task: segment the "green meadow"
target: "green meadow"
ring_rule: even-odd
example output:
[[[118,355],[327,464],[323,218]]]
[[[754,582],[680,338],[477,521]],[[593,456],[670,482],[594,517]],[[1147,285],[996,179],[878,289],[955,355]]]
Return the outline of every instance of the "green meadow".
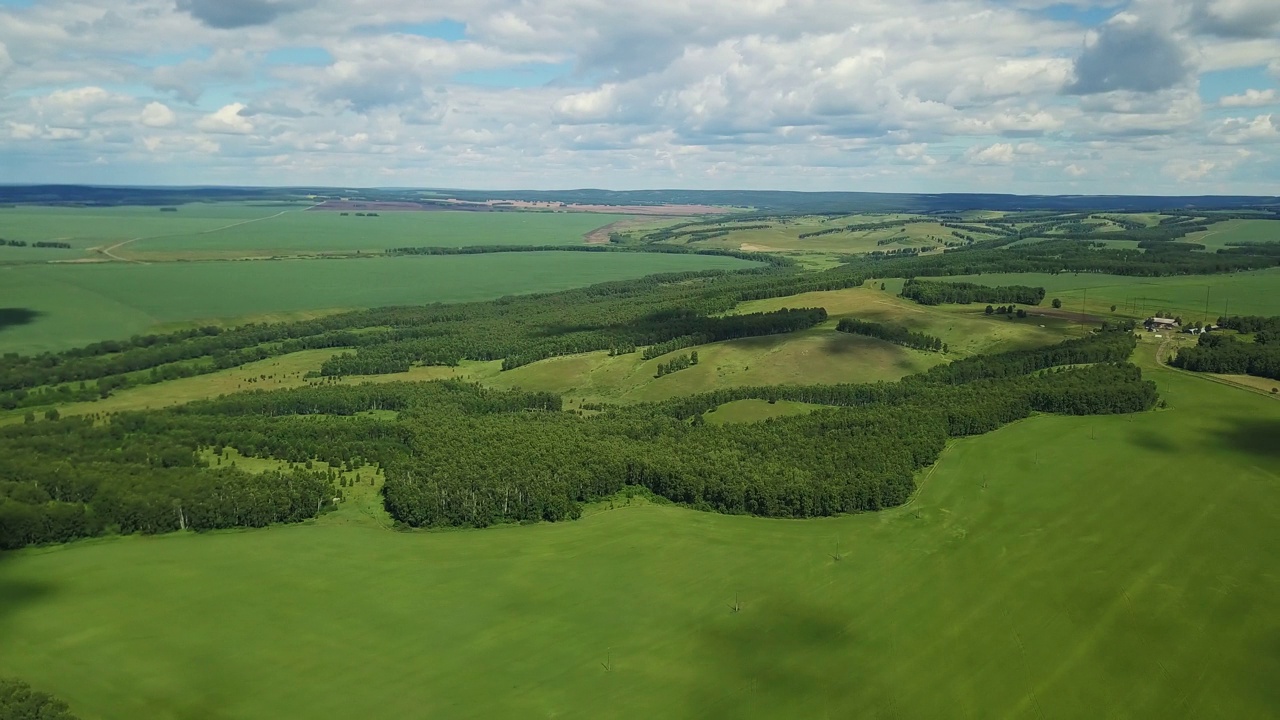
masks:
[[[751,263],[732,258],[706,256],[626,253],[539,252],[453,256],[372,257],[361,259],[315,259],[138,264],[134,263],[101,263],[74,265],[40,264],[0,267],[0,308],[24,308],[39,313],[31,323],[0,327],[0,351],[29,353],[60,349],[147,332],[164,325],[302,311],[489,299],[504,295],[557,290],[663,272],[751,267]]]
[[[0,675],[17,675],[66,699],[84,718],[471,717],[653,718],[894,717],[1269,717],[1280,702],[1276,554],[1280,549],[1280,401],[1154,365],[1154,344],[1142,344],[1138,359],[1160,387],[1168,408],[1134,416],[1083,417],[1039,416],[950,446],[908,506],[878,513],[800,522],[726,516],[620,499],[594,508],[580,521],[472,531],[398,534],[346,510],[307,524],[261,530],[109,539],[0,555]]]
[[[1153,278],[1116,276],[1092,273],[1070,274],[988,274],[942,278],[949,281],[999,285],[1017,284],[1046,287],[1046,308],[1055,296],[1063,300],[1065,310],[1088,313],[1105,317],[1111,315],[1110,306],[1116,305],[1116,315],[1142,317],[1165,311],[1198,320],[1205,316],[1206,296],[1208,300],[1208,318],[1213,319],[1225,314],[1246,315],[1280,315],[1280,293],[1274,291],[1280,281],[1280,270],[1273,269],[1222,275],[1157,277]]]

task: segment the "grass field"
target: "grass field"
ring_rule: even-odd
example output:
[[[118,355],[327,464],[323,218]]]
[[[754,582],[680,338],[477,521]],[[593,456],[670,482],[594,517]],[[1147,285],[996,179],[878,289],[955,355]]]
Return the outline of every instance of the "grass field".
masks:
[[[1063,300],[1065,310],[1080,312],[1083,306],[1088,313],[1106,317],[1111,315],[1110,305],[1117,305],[1116,316],[1145,317],[1163,311],[1182,316],[1188,320],[1199,320],[1205,316],[1206,294],[1208,289],[1209,318],[1214,319],[1223,314],[1244,315],[1280,315],[1280,294],[1274,291],[1280,279],[1280,270],[1273,269],[1222,275],[1149,278],[1137,278],[1088,273],[1078,274],[993,274],[948,277],[944,280],[960,282],[966,281],[989,285],[1019,284],[1046,287],[1045,308],[1055,296]]]
[[[747,267],[751,264],[732,258],[685,255],[568,253],[532,253],[455,256],[382,257],[361,259],[134,264],[38,265],[0,267],[0,308],[27,308],[40,314],[31,323],[0,328],[0,352],[35,352],[73,347],[104,339],[126,337],[172,323],[286,312],[486,299],[512,294],[565,289],[610,280],[639,277],[657,272]]]
[[[0,675],[18,675],[65,698],[84,718],[430,717],[897,717],[1268,717],[1280,703],[1276,556],[1280,551],[1280,401],[1153,365],[1146,344],[1139,351],[1170,409],[1129,417],[1038,417],[951,446],[907,508],[810,522],[729,517],[643,503],[595,512],[577,522],[459,532],[402,534],[353,520],[344,511],[307,525],[222,533],[104,540],[0,555]]]
[[[1190,235],[1185,238],[1186,241],[1205,245],[1207,250],[1212,251],[1229,246],[1230,243],[1280,242],[1280,221],[1272,220],[1228,220],[1211,226],[1207,231]]]
[[[376,217],[343,216],[337,212],[308,211],[306,203],[287,206],[238,203],[183,204],[176,212],[161,212],[156,207],[69,208],[57,207],[24,207],[0,209],[0,238],[31,242],[53,240],[70,243],[72,250],[0,247],[0,263],[107,257],[89,248],[107,248],[123,243],[112,252],[118,257],[150,261],[334,252],[375,251],[404,246],[529,245],[582,244],[585,233],[618,220],[621,216],[580,213],[508,212],[501,213],[443,212],[385,212]]]

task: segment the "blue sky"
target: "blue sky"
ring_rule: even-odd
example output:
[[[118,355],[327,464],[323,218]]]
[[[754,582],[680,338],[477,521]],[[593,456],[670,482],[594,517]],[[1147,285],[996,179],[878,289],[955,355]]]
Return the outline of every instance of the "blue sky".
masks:
[[[1275,193],[1280,184],[1280,3],[1273,0],[1129,0],[1105,3],[1034,0],[651,0],[642,4],[597,0],[437,0],[427,5],[381,0],[0,0],[0,181],[530,187],[686,187],[1057,193]]]

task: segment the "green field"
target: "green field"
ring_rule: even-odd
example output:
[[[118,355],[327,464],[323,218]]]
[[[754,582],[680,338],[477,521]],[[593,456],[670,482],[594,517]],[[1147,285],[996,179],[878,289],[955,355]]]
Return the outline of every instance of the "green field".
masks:
[[[74,265],[42,264],[0,267],[0,308],[26,308],[40,313],[32,323],[0,328],[0,351],[29,353],[66,348],[146,332],[165,324],[286,312],[489,299],[505,295],[562,289],[662,272],[750,267],[751,263],[731,258],[689,255],[540,252],[459,256],[374,257],[363,259],[335,259],[141,264],[109,263]]]
[[[0,555],[0,674],[17,675],[66,699],[84,718],[469,717],[896,717],[1269,717],[1280,702],[1276,554],[1280,549],[1280,401],[1154,366],[1149,344],[1138,350],[1170,409],[1135,416],[1033,418],[983,436],[954,442],[910,506],[874,514],[808,521],[767,520],[640,504],[592,513],[578,522],[472,531],[401,534],[339,514],[310,524],[249,531],[108,539]]]
[[[427,212],[382,212],[375,218],[329,211],[307,211],[308,205],[259,205],[243,203],[184,204],[175,212],[161,212],[155,207],[73,208],[53,207],[24,207],[0,209],[0,238],[30,242],[50,240],[71,243],[73,250],[0,247],[0,263],[106,257],[99,251],[123,243],[112,252],[119,257],[148,261],[334,252],[375,251],[404,246],[528,245],[581,245],[587,232],[618,220],[623,216],[581,213],[511,212],[484,213],[453,211]]]
[[[973,282],[992,286],[1016,284],[1046,287],[1047,295],[1044,307],[1056,296],[1064,301],[1064,310],[1087,313],[1106,317],[1111,315],[1110,305],[1117,305],[1117,316],[1144,317],[1164,311],[1197,320],[1205,316],[1207,290],[1209,318],[1214,319],[1221,315],[1280,315],[1280,293],[1274,291],[1280,281],[1280,270],[1272,269],[1223,275],[1158,277],[1154,278],[1128,277],[1090,273],[1074,274],[988,274],[942,278],[953,282]]]
[[[1207,231],[1187,236],[1186,241],[1205,245],[1208,250],[1212,251],[1229,246],[1233,243],[1247,243],[1280,242],[1280,221],[1272,220],[1229,220],[1212,226]]]
[[[459,247],[474,245],[582,245],[584,235],[594,229],[618,220],[621,216],[591,214],[515,212],[504,213],[446,212],[384,212],[375,217],[360,217],[329,211],[296,211],[212,232],[172,236],[140,241],[129,246],[130,255],[143,260],[175,253],[247,252],[276,253],[354,251],[379,251],[390,248],[413,246]]]

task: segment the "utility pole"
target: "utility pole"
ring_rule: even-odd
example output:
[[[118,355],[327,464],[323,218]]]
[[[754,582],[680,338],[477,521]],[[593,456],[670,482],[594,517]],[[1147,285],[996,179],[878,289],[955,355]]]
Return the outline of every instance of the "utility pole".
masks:
[[[1085,325],[1085,318],[1087,311],[1087,286],[1084,290],[1082,301],[1082,311],[1080,319],[1080,323],[1082,330]]]
[[[1205,325],[1209,324],[1208,318],[1209,316],[1209,309],[1210,285],[1206,285],[1206,299],[1205,304],[1204,321],[1200,324]]]

